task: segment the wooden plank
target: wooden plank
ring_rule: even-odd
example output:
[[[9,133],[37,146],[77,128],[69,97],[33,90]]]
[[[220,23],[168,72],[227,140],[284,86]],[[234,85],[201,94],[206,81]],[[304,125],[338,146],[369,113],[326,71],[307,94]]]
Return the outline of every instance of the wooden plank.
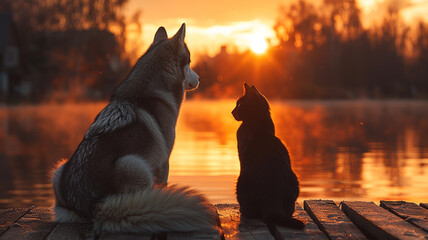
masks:
[[[217,206],[222,228],[226,239],[273,239],[266,226],[262,221],[255,219],[240,218],[239,205],[235,204],[221,204]],[[294,216],[299,219],[305,222],[305,229],[301,230],[290,229],[288,228],[278,227],[279,231],[285,239],[327,239],[325,236],[298,203],[296,203],[296,210]]]
[[[403,219],[422,229],[428,233],[428,210],[416,204],[411,202],[399,201],[380,201],[380,206],[384,208],[398,216]]]
[[[133,240],[146,240],[157,239],[180,240],[194,239],[209,240],[217,240],[221,239],[219,232],[219,230],[214,230],[211,232],[201,232],[179,233],[175,233],[161,234],[157,235],[148,233],[112,233],[104,232],[98,238],[103,240],[110,239],[115,239],[122,240],[126,239]],[[59,223],[49,235],[47,239],[49,240],[62,239],[66,240],[79,239],[95,239],[95,234],[92,230],[92,226],[89,224],[85,224]]]
[[[35,207],[31,207],[29,208],[20,208],[4,209],[0,209],[0,236],[14,223],[32,209]]]
[[[266,226],[263,222],[257,219],[249,219],[242,217],[240,217],[240,223],[239,230],[242,231],[248,232],[251,236],[252,238],[257,239],[273,239],[272,235],[271,235]],[[278,230],[280,230],[279,227]]]
[[[428,209],[428,203],[420,203],[420,206],[426,209]]]
[[[48,234],[47,240],[62,240],[83,239],[93,239],[95,238],[95,234],[92,230],[92,225],[87,223],[58,223],[49,235]]]
[[[103,232],[99,238],[101,240],[144,240],[159,239],[157,238],[152,238],[152,234],[148,233],[144,234],[140,233],[111,233]]]
[[[205,240],[219,240],[221,239],[221,235],[219,230],[218,229],[216,230],[205,232],[200,232],[180,233],[168,233],[167,236],[167,240],[188,240],[192,239]]]
[[[368,239],[351,221],[338,207],[332,200],[304,200],[304,208],[309,215],[323,232],[324,232],[329,239],[336,239],[334,240],[343,239]]]
[[[371,202],[366,202],[346,201],[341,203],[343,211],[353,223],[359,227],[367,236],[376,238],[377,239],[426,239],[427,235],[424,231],[407,222],[395,215]]]
[[[33,239],[31,240],[45,239],[55,226],[56,224],[52,219],[52,210],[45,208],[36,208],[31,210],[16,222],[10,226],[10,227],[4,234],[0,236],[0,240],[4,240]]]
[[[191,233],[168,233],[166,239],[169,240],[182,240],[197,239],[194,234],[195,233],[189,232]]]
[[[223,236],[221,231],[217,229],[217,231],[214,230],[213,232],[195,232],[192,239],[209,240],[219,240],[224,239],[224,236]],[[168,235],[168,240],[173,238]]]
[[[224,234],[225,239],[229,239],[232,240],[236,239],[247,240],[255,240],[255,238],[251,235],[246,226],[240,226],[240,219],[239,204],[219,204],[216,205],[220,220],[220,224]]]
[[[294,214],[292,215],[296,218],[304,222],[305,222],[305,228],[302,230],[296,230],[285,228],[279,228],[279,230],[284,238],[287,239],[327,239],[327,238],[324,234],[313,221],[310,217],[300,205],[296,201],[296,209]]]

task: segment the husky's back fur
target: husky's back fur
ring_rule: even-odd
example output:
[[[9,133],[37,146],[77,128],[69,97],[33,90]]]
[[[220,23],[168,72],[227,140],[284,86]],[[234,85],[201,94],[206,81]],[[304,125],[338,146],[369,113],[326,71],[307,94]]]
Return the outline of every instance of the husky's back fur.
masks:
[[[83,139],[70,159],[59,164],[53,175],[53,185],[56,198],[54,209],[56,220],[60,222],[93,222],[96,231],[131,232],[191,231],[212,228],[213,216],[204,197],[186,188],[166,187],[169,169],[169,158],[175,139],[175,127],[180,107],[185,91],[194,89],[198,86],[199,78],[189,67],[190,54],[184,40],[185,24],[170,40],[164,28],[159,28],[155,35],[154,41],[147,51],[137,62],[130,74],[115,90],[108,105],[100,112],[86,133]]]

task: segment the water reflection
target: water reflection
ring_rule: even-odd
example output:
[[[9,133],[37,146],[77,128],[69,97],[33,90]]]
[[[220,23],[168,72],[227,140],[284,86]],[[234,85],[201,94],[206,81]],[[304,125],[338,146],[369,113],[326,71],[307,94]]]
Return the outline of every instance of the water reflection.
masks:
[[[6,107],[0,108],[0,207],[25,206],[32,204],[39,206],[51,205],[53,197],[49,180],[49,172],[56,160],[70,156],[81,140],[84,133],[97,113],[103,106],[99,104],[87,104],[83,105],[57,105]]]
[[[292,156],[293,167],[301,182],[301,191],[300,200],[310,198],[318,198],[338,200],[347,199],[360,199],[377,201],[381,199],[399,199],[419,202],[428,200],[428,194],[425,183],[428,179],[428,142],[423,140],[428,134],[428,101],[288,101],[271,103],[277,134],[286,143]],[[92,104],[27,106],[0,108],[0,207],[16,207],[32,205],[49,206],[54,201],[49,182],[49,170],[57,159],[71,156],[98,111],[104,107],[105,103]],[[189,185],[203,191],[213,203],[235,202],[234,190],[236,178],[239,173],[239,164],[236,148],[236,130],[239,125],[230,114],[235,101],[189,101],[184,103],[177,127],[177,139],[171,158],[170,182]]]

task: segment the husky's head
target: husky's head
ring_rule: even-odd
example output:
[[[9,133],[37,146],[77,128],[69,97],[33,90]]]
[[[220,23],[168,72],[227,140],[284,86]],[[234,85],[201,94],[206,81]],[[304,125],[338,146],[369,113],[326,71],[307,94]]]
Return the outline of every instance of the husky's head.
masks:
[[[155,34],[153,42],[147,51],[137,62],[128,76],[117,88],[113,93],[112,99],[126,99],[138,102],[146,101],[147,96],[161,96],[160,93],[166,97],[169,93],[173,96],[176,103],[180,106],[185,91],[189,91],[197,88],[199,83],[199,77],[190,67],[190,53],[185,42],[185,24],[183,24],[176,34],[169,39],[165,27],[160,27]]]
[[[160,55],[164,56],[167,64],[166,68],[170,68],[179,67],[181,74],[180,74],[183,86],[185,91],[193,90],[197,88],[199,84],[199,77],[190,67],[190,53],[186,44],[184,40],[185,39],[186,25],[183,23],[181,27],[178,31],[172,38],[168,39],[167,33],[164,27],[160,27],[157,31],[155,35],[154,40],[150,48],[154,51],[158,51],[162,52]],[[167,69],[163,68],[172,74],[176,74],[174,69]]]

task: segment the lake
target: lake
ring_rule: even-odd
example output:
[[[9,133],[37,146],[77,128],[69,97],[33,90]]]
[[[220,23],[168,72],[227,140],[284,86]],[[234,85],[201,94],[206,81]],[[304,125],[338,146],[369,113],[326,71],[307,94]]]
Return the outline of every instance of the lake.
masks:
[[[356,100],[354,101],[271,101],[271,108],[277,135],[287,146],[291,156],[292,166],[300,181],[301,192],[298,201],[306,199],[361,200],[376,201],[383,200],[402,200],[428,203],[428,101],[392,100]],[[36,206],[41,207],[52,206],[54,199],[49,173],[57,160],[70,157],[98,112],[104,107],[106,103],[87,103],[58,105],[52,104],[29,106],[0,106],[0,208]],[[235,105],[234,100],[226,101],[200,101],[195,100],[183,102],[177,127],[177,135],[170,161],[170,183],[190,186],[203,192],[212,203],[235,203],[235,186],[239,170],[236,139],[236,131],[239,126],[230,113]]]

